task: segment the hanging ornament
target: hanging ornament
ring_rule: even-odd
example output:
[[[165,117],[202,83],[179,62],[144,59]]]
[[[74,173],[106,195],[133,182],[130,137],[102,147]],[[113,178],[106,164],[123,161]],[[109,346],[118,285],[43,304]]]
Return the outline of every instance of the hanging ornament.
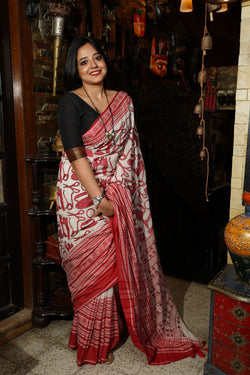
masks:
[[[206,83],[207,79],[207,71],[204,69],[203,69],[199,72],[198,77],[198,83]]]
[[[207,6],[210,18],[211,23],[213,20],[213,12],[218,11],[221,7],[221,5],[220,4],[216,4],[208,3]]]
[[[198,134],[199,138],[203,135],[203,128],[201,125],[197,128],[196,133],[197,136]]]
[[[134,34],[138,37],[144,37],[145,33],[146,23],[146,13],[144,8],[136,8],[134,11],[133,18],[133,22]]]
[[[201,117],[202,111],[202,107],[201,103],[200,103],[196,104],[196,106],[194,108],[193,114],[194,112],[194,114],[198,114],[199,116],[200,117]]]
[[[200,157],[202,161],[206,156],[206,152],[205,149],[202,149],[200,152]]]
[[[205,50],[209,50],[213,49],[213,42],[212,38],[207,31],[206,34],[202,37],[201,42],[201,49],[207,51]]]

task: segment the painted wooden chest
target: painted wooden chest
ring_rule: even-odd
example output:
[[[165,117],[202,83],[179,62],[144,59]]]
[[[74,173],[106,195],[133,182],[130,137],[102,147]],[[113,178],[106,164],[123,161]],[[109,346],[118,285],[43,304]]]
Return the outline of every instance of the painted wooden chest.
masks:
[[[240,280],[234,270],[234,266],[228,264],[223,269],[213,280],[208,286],[211,291],[210,316],[209,341],[208,346],[208,359],[204,367],[204,375],[250,375],[250,284]]]

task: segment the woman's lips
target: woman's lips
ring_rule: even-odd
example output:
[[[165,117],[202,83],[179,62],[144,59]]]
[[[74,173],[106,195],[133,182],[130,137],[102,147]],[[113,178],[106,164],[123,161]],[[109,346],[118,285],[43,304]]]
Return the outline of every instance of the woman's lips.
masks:
[[[102,72],[99,70],[97,70],[90,73],[90,75],[92,75],[96,76],[100,74]]]

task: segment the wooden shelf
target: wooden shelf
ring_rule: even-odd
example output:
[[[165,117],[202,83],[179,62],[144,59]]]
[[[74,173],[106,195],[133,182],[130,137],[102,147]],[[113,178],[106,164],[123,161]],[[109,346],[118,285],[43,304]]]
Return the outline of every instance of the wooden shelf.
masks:
[[[45,243],[51,229],[48,229],[51,224],[51,220],[49,221],[49,217],[54,223],[56,216],[56,210],[47,208],[48,206],[41,198],[41,189],[39,185],[41,182],[40,176],[48,169],[58,169],[60,158],[55,154],[51,155],[41,155],[27,156],[25,159],[26,162],[31,164],[33,177],[32,196],[32,207],[27,213],[30,217],[35,222],[34,255],[32,262],[34,274],[34,307],[32,312],[34,325],[41,328],[46,326],[52,317],[70,317],[73,313],[72,305],[69,298],[69,292],[67,286],[66,276],[60,264],[53,260],[48,259],[44,256],[45,252]],[[53,282],[54,278],[59,279],[61,286],[55,288]],[[54,303],[57,298],[67,301],[66,305]],[[57,297],[54,293],[62,288],[63,292],[62,296]]]

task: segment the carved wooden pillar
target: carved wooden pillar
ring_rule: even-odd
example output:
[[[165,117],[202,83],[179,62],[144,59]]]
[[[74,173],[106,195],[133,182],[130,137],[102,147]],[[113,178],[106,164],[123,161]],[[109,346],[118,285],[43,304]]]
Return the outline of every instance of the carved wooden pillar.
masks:
[[[90,0],[91,9],[92,27],[92,31],[94,38],[101,40],[102,39],[103,25],[103,21],[102,10],[101,1],[99,0]]]

